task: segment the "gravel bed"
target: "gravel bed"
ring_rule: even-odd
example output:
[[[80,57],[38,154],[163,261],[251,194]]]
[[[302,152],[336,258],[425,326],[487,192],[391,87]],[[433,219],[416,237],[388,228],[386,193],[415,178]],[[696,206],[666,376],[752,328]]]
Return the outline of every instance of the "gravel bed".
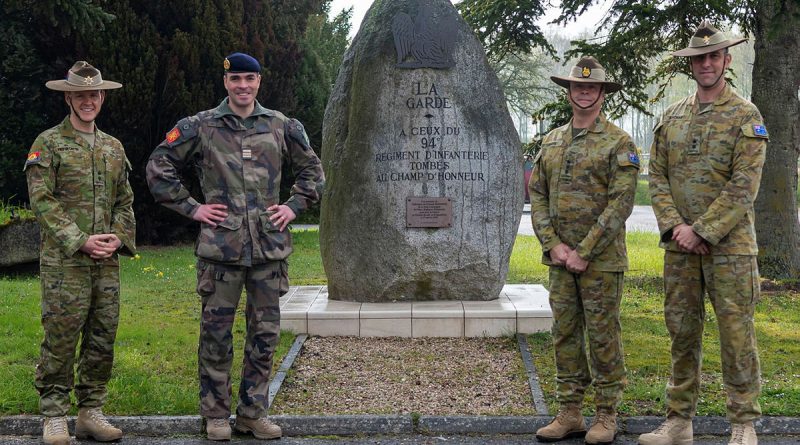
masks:
[[[271,414],[341,415],[346,414],[395,414],[416,413],[423,415],[535,415],[524,368],[515,340],[511,338],[392,338],[313,337],[307,340],[270,410]]]

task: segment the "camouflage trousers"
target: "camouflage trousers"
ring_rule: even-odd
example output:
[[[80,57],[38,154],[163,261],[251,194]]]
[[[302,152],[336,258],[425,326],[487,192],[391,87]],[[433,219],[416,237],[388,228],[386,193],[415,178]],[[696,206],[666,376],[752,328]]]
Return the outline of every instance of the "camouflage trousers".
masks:
[[[714,255],[703,256],[666,251],[664,263],[665,291],[665,322],[671,338],[672,375],[667,387],[667,412],[687,418],[695,415],[700,385],[700,375],[702,360],[702,340],[705,316],[704,295],[706,291],[716,315],[719,331],[723,380],[727,393],[727,415],[732,422],[745,422],[760,417],[761,411],[757,398],[760,392],[760,368],[754,326],[754,308],[760,294],[756,256]]]
[[[232,387],[230,374],[233,358],[232,331],[235,315],[243,289],[246,289],[246,336],[241,380],[236,415],[250,418],[258,418],[267,415],[269,378],[272,370],[274,352],[278,342],[280,330],[280,316],[279,299],[288,289],[287,266],[286,261],[276,261],[250,266],[235,266],[219,264],[198,260],[197,272],[198,278],[197,291],[202,300],[202,310],[198,356],[200,388],[200,412],[203,417],[220,418],[230,416]]]
[[[594,378],[596,408],[615,410],[622,397],[623,390],[627,382],[621,335],[620,306],[624,272],[587,271],[581,274],[574,274],[561,267],[550,267],[549,278],[550,305],[553,312],[554,321],[552,329],[557,373],[556,380],[558,401],[562,404],[582,404],[585,391]],[[587,358],[586,337],[588,341],[591,369]]]
[[[65,416],[71,406],[70,394],[74,384],[74,371],[77,343],[81,340],[77,363],[77,384],[74,388],[78,407],[100,407],[104,404],[107,393],[106,385],[110,377],[114,358],[114,345],[119,319],[119,266],[83,266],[59,267],[42,265],[40,269],[42,292],[41,309],[44,334],[39,361],[36,367],[35,386],[40,396],[39,406],[41,414],[48,416]]]

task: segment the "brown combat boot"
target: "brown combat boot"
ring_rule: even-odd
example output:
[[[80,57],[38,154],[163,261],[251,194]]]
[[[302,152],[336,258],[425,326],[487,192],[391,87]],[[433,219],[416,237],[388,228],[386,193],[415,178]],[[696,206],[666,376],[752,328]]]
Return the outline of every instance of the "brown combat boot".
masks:
[[[227,441],[231,439],[231,428],[229,418],[206,418],[206,431],[208,440],[221,441]]]
[[[611,444],[614,440],[617,432],[616,413],[603,409],[597,411],[591,427],[585,437],[585,443],[591,445],[606,445]]]
[[[67,418],[64,416],[58,416],[56,417],[45,417],[43,424],[43,442],[47,445],[70,445],[70,439],[67,422]]]
[[[586,424],[579,405],[570,404],[562,406],[555,418],[550,424],[537,430],[536,435],[537,440],[545,442],[552,442],[574,437],[583,437],[586,433]]]
[[[639,444],[644,445],[691,445],[693,442],[693,429],[691,419],[686,419],[679,416],[670,416],[657,428],[653,432],[639,435]]]
[[[110,424],[102,412],[101,408],[98,407],[94,408],[80,408],[78,414],[75,426],[75,436],[79,439],[87,439],[91,437],[96,441],[105,442],[119,440],[122,436],[122,431]]]
[[[732,431],[731,438],[728,445],[757,445],[758,443],[756,432],[752,421],[748,422],[742,423],[732,423],[731,426]]]
[[[276,439],[282,437],[282,431],[280,427],[272,422],[265,416],[257,419],[253,419],[237,416],[234,427],[238,432],[247,433],[252,433],[255,438],[260,439]]]

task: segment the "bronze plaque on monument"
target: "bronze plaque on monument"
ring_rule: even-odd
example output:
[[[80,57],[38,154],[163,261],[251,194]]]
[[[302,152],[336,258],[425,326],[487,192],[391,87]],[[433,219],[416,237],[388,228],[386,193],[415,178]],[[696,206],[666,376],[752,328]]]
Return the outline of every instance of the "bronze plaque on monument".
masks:
[[[452,227],[452,202],[451,198],[432,197],[408,197],[406,203],[406,228],[433,228]]]

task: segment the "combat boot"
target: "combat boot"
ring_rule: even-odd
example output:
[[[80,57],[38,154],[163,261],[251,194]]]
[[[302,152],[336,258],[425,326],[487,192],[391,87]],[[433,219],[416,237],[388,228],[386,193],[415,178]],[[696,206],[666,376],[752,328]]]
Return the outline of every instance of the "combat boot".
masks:
[[[574,437],[583,437],[586,433],[586,424],[579,405],[569,404],[561,407],[558,413],[552,422],[546,426],[537,430],[536,437],[539,441],[548,442],[552,442]]]
[[[686,419],[679,416],[670,416],[657,428],[653,432],[639,435],[639,444],[644,445],[691,445],[693,442],[693,429],[691,419]]]
[[[606,445],[610,444],[614,441],[617,431],[616,414],[607,410],[601,409],[596,413],[591,427],[585,437],[585,443],[591,445]]]
[[[221,441],[227,441],[231,439],[231,428],[229,418],[206,418],[206,431],[208,440]]]
[[[122,436],[122,431],[110,424],[102,412],[101,408],[98,407],[94,408],[80,408],[78,414],[75,426],[75,436],[79,439],[85,439],[92,438],[96,441],[105,442],[119,440]]]
[[[70,438],[68,430],[67,420],[65,416],[58,416],[56,417],[45,417],[43,424],[43,442],[47,445],[70,445]]]
[[[732,432],[731,439],[727,445],[757,445],[758,443],[757,436],[752,421],[748,422],[742,423],[732,423],[731,426]]]
[[[238,432],[247,433],[252,433],[255,438],[260,439],[276,439],[282,437],[282,431],[280,427],[269,420],[266,416],[255,419],[237,416],[234,427]]]

